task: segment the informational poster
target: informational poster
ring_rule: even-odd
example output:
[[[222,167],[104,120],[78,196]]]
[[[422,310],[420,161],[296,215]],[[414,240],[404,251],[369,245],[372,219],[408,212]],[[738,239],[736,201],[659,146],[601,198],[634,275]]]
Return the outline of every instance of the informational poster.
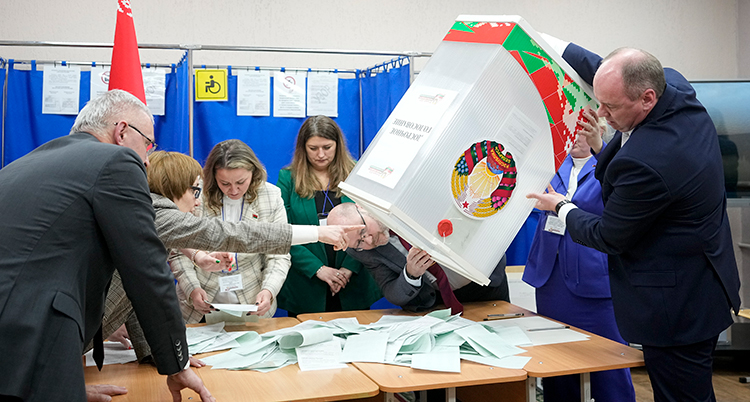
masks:
[[[270,75],[268,71],[240,71],[237,71],[237,116],[270,116],[271,83],[270,79]]]
[[[324,115],[330,117],[338,117],[338,74],[331,72],[310,72],[307,78],[307,116]]]
[[[109,81],[110,68],[108,67],[95,66],[91,68],[90,81],[90,99],[95,99],[100,96],[104,93],[108,91]]]
[[[306,88],[305,83],[306,74],[301,74],[278,71],[274,73],[274,91],[273,102],[274,117],[290,117],[301,118],[306,116],[305,111]]]
[[[165,87],[166,79],[164,71],[151,68],[142,69],[145,93],[147,105],[153,115],[163,116],[165,113]]]
[[[43,73],[43,98],[42,113],[47,114],[77,115],[79,110],[80,67],[72,66],[45,66]]]
[[[393,189],[415,157],[435,126],[456,97],[457,92],[440,88],[424,87],[417,91],[411,91],[406,93],[377,135],[382,135],[377,147],[373,148],[363,161],[358,164],[365,168],[358,169],[357,174]]]

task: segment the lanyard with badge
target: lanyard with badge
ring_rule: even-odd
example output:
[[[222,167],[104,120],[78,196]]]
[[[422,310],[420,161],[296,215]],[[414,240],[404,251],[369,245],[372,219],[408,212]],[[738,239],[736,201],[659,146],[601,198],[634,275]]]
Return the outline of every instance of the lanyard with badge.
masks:
[[[234,256],[235,266],[234,272],[227,272],[222,270],[219,279],[219,292],[229,292],[243,289],[243,285],[242,276],[239,271],[239,263],[236,252]],[[239,220],[241,223],[244,209],[244,199],[241,205]],[[222,204],[222,220],[225,221],[224,207]]]
[[[326,211],[326,207],[327,203],[331,203],[331,208],[332,210],[335,206],[333,202],[329,196],[329,189],[330,181],[329,184],[324,192],[323,191],[324,196],[323,205],[320,213],[318,213],[319,226],[327,226],[327,219],[328,213],[324,211]]]

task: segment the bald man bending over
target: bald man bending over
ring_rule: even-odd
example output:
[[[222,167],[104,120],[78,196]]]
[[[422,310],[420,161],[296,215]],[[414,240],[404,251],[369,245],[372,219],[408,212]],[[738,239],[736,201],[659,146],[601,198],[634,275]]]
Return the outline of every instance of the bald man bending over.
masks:
[[[328,216],[328,223],[338,225],[364,224],[365,228],[361,232],[351,231],[347,233],[348,241],[347,253],[362,263],[370,272],[388,301],[407,310],[420,311],[430,309],[443,302],[434,276],[427,270],[435,263],[427,252],[416,247],[411,247],[365,210],[353,203],[342,203],[331,210]],[[456,298],[460,302],[503,300],[509,302],[509,290],[505,271],[506,259],[504,255],[490,275],[490,286],[482,286],[472,282],[460,288],[451,283],[451,287]]]

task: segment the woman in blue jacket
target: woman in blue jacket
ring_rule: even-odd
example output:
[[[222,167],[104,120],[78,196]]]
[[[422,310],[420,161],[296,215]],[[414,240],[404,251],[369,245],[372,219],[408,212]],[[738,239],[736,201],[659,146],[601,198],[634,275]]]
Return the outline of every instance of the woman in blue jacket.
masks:
[[[596,250],[576,243],[572,240],[562,221],[553,212],[545,211],[539,221],[531,247],[529,256],[522,279],[536,289],[536,301],[538,313],[624,344],[615,320],[609,281],[607,255]],[[576,143],[550,183],[556,192],[564,194],[581,209],[596,214],[601,214],[604,207],[599,183],[594,174],[596,164],[584,135],[579,133]],[[598,401],[634,402],[635,398],[629,368],[591,373],[591,397]],[[580,400],[580,392],[578,374],[543,379],[544,398],[545,402]],[[583,122],[584,129],[599,129],[598,124]]]

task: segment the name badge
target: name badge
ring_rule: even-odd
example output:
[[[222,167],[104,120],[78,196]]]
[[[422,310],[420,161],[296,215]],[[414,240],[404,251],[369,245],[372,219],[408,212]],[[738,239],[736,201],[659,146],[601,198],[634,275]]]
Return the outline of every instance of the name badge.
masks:
[[[320,226],[327,226],[327,218],[328,214],[322,213],[318,213],[319,225]]]
[[[243,288],[242,276],[239,274],[234,274],[236,275],[219,276],[219,292],[228,292],[233,291],[242,290]]]
[[[547,218],[544,229],[545,231],[559,235],[563,235],[566,229],[566,225],[564,221],[561,220],[558,216],[548,215]]]

